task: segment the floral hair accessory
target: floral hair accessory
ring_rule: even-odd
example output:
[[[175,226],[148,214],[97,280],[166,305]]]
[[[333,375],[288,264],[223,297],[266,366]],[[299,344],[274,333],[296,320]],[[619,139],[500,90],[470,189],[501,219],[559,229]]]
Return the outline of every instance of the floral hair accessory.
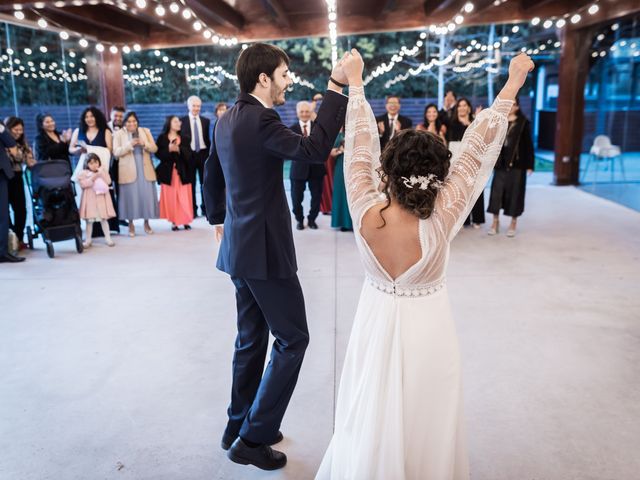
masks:
[[[426,176],[419,176],[401,177],[405,186],[410,189],[414,189],[417,184],[420,190],[426,190],[430,187],[434,188],[439,189],[443,186],[443,182],[437,178],[435,174],[430,174]]]

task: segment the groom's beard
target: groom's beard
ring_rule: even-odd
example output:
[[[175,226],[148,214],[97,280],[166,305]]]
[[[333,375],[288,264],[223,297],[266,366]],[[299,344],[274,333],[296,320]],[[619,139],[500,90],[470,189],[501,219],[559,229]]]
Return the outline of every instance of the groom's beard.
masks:
[[[274,84],[276,83],[272,83],[270,93],[272,102],[274,106],[279,106],[284,104],[285,102],[284,97],[284,93],[286,89],[281,90]],[[282,100],[281,97],[281,93],[282,95]]]

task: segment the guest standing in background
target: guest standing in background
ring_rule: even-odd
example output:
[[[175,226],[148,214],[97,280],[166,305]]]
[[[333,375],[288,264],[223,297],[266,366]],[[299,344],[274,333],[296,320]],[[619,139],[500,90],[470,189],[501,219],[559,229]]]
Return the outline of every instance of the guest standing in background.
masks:
[[[447,131],[447,139],[449,143],[461,141],[467,128],[474,121],[473,109],[469,100],[463,97],[457,101],[453,118]],[[464,224],[465,225],[472,225],[475,229],[480,228],[480,224],[485,223],[484,204],[484,190],[478,198]],[[450,148],[455,156],[456,152],[452,149],[450,144]]]
[[[70,128],[61,133],[56,130],[56,123],[52,115],[45,113],[41,113],[36,116],[36,123],[37,133],[34,142],[34,147],[35,159],[37,162],[51,160],[67,160],[70,164],[69,149],[69,143],[71,139],[72,133]]]
[[[5,121],[5,126],[15,141],[16,145],[15,154],[8,150],[7,151],[13,169],[14,175],[8,182],[8,200],[13,212],[13,216],[12,229],[18,238],[20,251],[25,249],[24,238],[24,233],[27,213],[26,204],[25,187],[23,177],[23,167],[31,168],[35,163],[31,148],[29,147],[24,134],[24,123],[22,119],[17,117],[8,117]]]
[[[83,244],[84,248],[89,248],[92,244],[92,231],[95,223],[101,224],[105,239],[106,244],[112,248],[115,244],[111,238],[107,221],[116,215],[110,194],[109,186],[112,182],[107,170],[101,167],[101,159],[94,153],[88,153],[84,159],[83,169],[78,176],[78,181],[82,189],[82,193],[79,211],[80,216],[86,223],[86,230],[85,241]]]
[[[190,167],[191,175],[192,198],[194,217],[198,216],[196,199],[197,183],[197,178],[199,175],[201,198],[202,198],[202,191],[204,164],[208,156],[211,144],[210,129],[210,120],[200,115],[202,106],[202,102],[200,98],[196,96],[191,96],[187,101],[189,114],[180,118],[183,126],[181,131],[184,142],[190,146],[191,154],[191,163]],[[202,215],[206,215],[205,211],[204,200],[202,200],[201,209]]]
[[[443,108],[439,112],[440,120],[445,126],[449,127],[454,117],[457,100],[456,93],[452,90],[447,90],[443,102]]]
[[[84,110],[81,114],[78,127],[74,130],[68,151],[72,155],[81,155],[87,153],[86,146],[93,146],[107,148],[111,153],[113,150],[113,141],[112,132],[109,128],[105,116],[99,109],[94,106],[90,106]],[[98,222],[91,231],[93,237],[102,237],[106,235],[103,231],[103,225],[107,223],[111,231],[119,232],[119,224],[116,214],[108,217],[108,222]],[[111,204],[116,205],[116,199],[114,189],[111,187],[108,194],[111,198]],[[108,173],[110,169],[110,165],[101,165],[101,169]],[[112,180],[108,175],[110,183]]]
[[[488,211],[493,214],[493,224],[487,234],[496,235],[499,231],[499,218],[500,210],[503,209],[505,215],[512,217],[511,223],[507,232],[507,237],[514,237],[516,232],[517,220],[524,210],[527,175],[533,174],[535,159],[530,123],[520,109],[519,99],[517,98],[512,106],[508,116],[508,130],[504,144],[495,166]]]
[[[19,257],[11,254],[8,250],[9,212],[8,196],[9,182],[14,177],[14,172],[8,154],[17,155],[17,149],[15,140],[2,122],[0,122],[0,263],[16,263],[24,261],[25,257]]]
[[[401,103],[400,97],[393,95],[386,97],[385,106],[387,113],[376,118],[379,133],[381,148],[383,150],[389,140],[395,136],[400,131],[404,129],[408,129],[412,127],[412,122],[410,118],[400,115]]]
[[[123,220],[119,217],[117,206],[118,204],[117,199],[119,195],[118,168],[118,162],[116,157],[112,155],[111,164],[110,162],[109,173],[112,181],[114,197],[112,195],[114,205],[116,212],[116,219],[119,225],[128,226],[127,222]],[[115,106],[111,109],[110,116],[110,120],[107,125],[113,134],[122,128],[123,128],[123,121],[125,110],[123,106]]]
[[[348,205],[344,176],[344,127],[336,139],[331,154],[335,160],[334,185],[333,194],[331,227],[338,228],[343,232],[352,231],[353,227]]]
[[[297,222],[297,230],[304,230],[304,213],[302,204],[304,197],[304,192],[307,185],[309,187],[311,198],[310,210],[307,218],[309,228],[314,229],[318,228],[316,221],[320,208],[323,184],[323,178],[326,172],[324,164],[314,164],[292,160],[291,165],[290,174],[292,210]],[[299,101],[296,106],[296,110],[299,121],[290,127],[292,131],[305,137],[310,135],[314,127],[315,123],[311,121],[311,117],[312,111],[310,102],[305,101]]]
[[[118,159],[119,194],[118,203],[120,217],[128,220],[130,237],[135,237],[134,219],[144,218],[144,229],[147,234],[154,233],[149,224],[149,219],[158,218],[159,212],[156,185],[156,175],[150,155],[158,150],[149,129],[140,127],[137,115],[133,112],[128,112],[124,118],[124,128],[114,134],[114,154]]]
[[[227,103],[221,102],[217,104],[216,103],[215,112],[216,121],[220,119],[226,112],[228,109]]]
[[[167,116],[162,131],[156,141],[158,149],[156,155],[160,162],[156,169],[156,175],[161,186],[160,203],[160,217],[169,220],[172,224],[172,232],[179,229],[178,225],[183,225],[185,230],[191,230],[190,224],[194,218],[191,192],[189,162],[191,152],[188,144],[182,141],[181,132],[181,120],[176,116]]]
[[[440,118],[436,104],[430,104],[425,107],[423,118],[423,122],[416,127],[416,130],[421,131],[426,131],[432,133],[440,138],[446,145],[446,135],[447,127],[443,123]]]

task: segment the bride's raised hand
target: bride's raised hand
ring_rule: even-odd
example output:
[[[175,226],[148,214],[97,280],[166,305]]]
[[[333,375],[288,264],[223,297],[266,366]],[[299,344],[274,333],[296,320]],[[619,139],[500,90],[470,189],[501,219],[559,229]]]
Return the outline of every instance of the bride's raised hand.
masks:
[[[342,61],[342,68],[348,80],[349,86],[363,86],[362,76],[364,67],[364,63],[362,58],[358,51],[354,48],[343,57]]]

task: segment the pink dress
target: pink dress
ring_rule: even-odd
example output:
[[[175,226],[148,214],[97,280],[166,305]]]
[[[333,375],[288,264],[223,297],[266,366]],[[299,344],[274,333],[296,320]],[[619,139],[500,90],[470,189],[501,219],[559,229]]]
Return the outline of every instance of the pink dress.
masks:
[[[172,168],[171,185],[161,184],[160,207],[160,218],[164,218],[176,225],[189,225],[193,220],[193,208],[191,188],[191,184],[182,184],[175,165]]]
[[[81,219],[99,221],[115,217],[116,215],[110,194],[106,193],[98,194],[94,189],[94,173],[89,170],[82,170],[78,175],[78,180],[82,189],[82,194],[80,206],[80,215]],[[111,179],[107,171],[99,170],[99,178],[107,185],[111,184]]]

